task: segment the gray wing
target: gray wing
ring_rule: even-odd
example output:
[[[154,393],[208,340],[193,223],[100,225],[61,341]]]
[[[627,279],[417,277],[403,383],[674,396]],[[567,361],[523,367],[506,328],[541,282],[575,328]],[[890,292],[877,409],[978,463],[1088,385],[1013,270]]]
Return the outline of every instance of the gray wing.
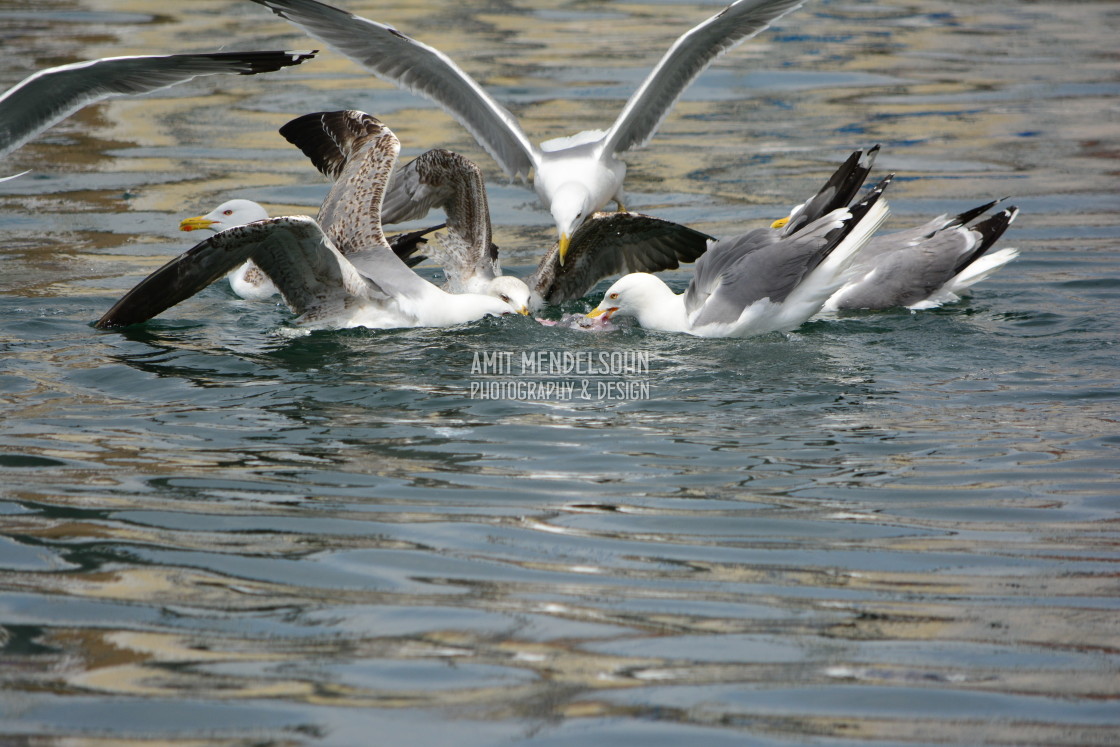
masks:
[[[939,233],[954,227],[968,224],[1002,201],[998,199],[970,209],[952,217],[941,215],[919,226],[874,237],[860,252],[856,263],[866,264],[885,254],[908,247],[929,239]]]
[[[637,213],[596,213],[573,233],[565,265],[559,265],[558,243],[544,256],[528,282],[531,289],[551,305],[582,297],[603,278],[618,274],[638,272],[655,272],[679,268],[681,262],[693,262],[703,255],[713,237],[683,225]]]
[[[446,55],[387,26],[313,0],[254,0],[332,47],[384,80],[432,101],[462,124],[509,175],[527,177],[535,161],[536,150],[512,114],[496,101]]]
[[[16,148],[40,132],[87,105],[112,97],[147,93],[190,80],[198,76],[225,73],[248,75],[274,71],[284,67],[299,64],[315,55],[314,51],[262,51],[154,56],[112,57],[76,63],[39,71],[0,96],[0,156]]]
[[[684,91],[716,58],[746,39],[764,30],[770,23],[801,5],[802,0],[738,0],[722,11],[679,37],[631,97],[601,144],[602,152],[619,153],[644,145],[648,141]]]
[[[897,242],[880,252],[866,268],[872,274],[838,292],[836,301],[829,304],[837,309],[882,309],[914,305],[930,297],[984,255],[1002,235],[1018,213],[1017,208],[1009,208],[971,226],[962,225],[999,202],[995,201],[963,213],[947,222],[940,218],[940,227],[931,234],[913,236],[914,229],[875,238],[882,243]],[[901,235],[905,243],[895,238]]]
[[[248,259],[253,259],[278,287],[290,307],[299,314],[345,292],[366,292],[365,281],[345,261],[312,219],[300,216],[287,216],[252,223],[222,231],[201,242],[155,271],[122,297],[94,326],[101,329],[140,323],[194,295]],[[374,286],[370,291],[376,296],[379,290]]]
[[[390,248],[382,228],[381,211],[387,183],[399,151],[399,142],[391,130],[374,117],[359,111],[345,110],[306,114],[280,127],[280,133],[305,153],[318,170],[334,182],[319,211],[318,220],[324,231],[345,256],[377,247]]]
[[[778,236],[773,229],[756,229],[745,234],[718,241],[698,262],[696,274],[685,294],[685,308],[695,326],[735,322],[747,307],[763,299],[780,304],[837,248],[872,210],[893,178],[893,174],[882,181],[858,204],[835,211],[818,219],[791,236]]]
[[[434,258],[442,264],[447,275],[451,292],[463,292],[470,278],[489,280],[499,275],[497,249],[493,242],[487,195],[482,174],[476,164],[459,154],[443,149],[432,149],[395,171],[390,181],[382,214],[383,223],[392,223],[424,217],[433,207],[445,211],[447,234],[437,241],[439,248],[432,251]]]
[[[771,229],[759,228],[736,236],[713,241],[704,255],[697,261],[694,275],[685,292],[684,302],[687,313],[691,315],[702,307],[711,308],[712,316],[718,317],[718,321],[735,321],[745,307],[759,298],[756,290],[745,291],[740,306],[737,299],[724,294],[723,303],[716,306],[711,305],[713,298],[729,280],[738,277],[735,271],[742,268],[743,261],[750,255],[771,248],[781,240],[779,234]],[[758,279],[762,288],[769,288],[777,284],[772,277],[773,271]],[[764,261],[758,264],[764,271],[769,264]],[[777,252],[777,261],[782,257]]]
[[[940,233],[923,241],[885,254],[874,264],[874,273],[857,284],[845,289],[835,305],[839,309],[883,309],[914,304],[926,298],[953,276],[957,258],[972,242],[964,232],[956,230]]]

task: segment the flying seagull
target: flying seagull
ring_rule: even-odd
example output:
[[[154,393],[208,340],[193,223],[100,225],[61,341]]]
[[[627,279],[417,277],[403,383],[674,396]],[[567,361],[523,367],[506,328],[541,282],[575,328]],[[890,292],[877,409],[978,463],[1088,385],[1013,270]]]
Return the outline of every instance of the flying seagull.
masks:
[[[49,68],[36,72],[0,96],[0,157],[14,150],[41,132],[86,106],[108,98],[147,93],[187,81],[199,76],[226,73],[253,75],[300,64],[315,55],[317,51],[252,51],[151,56],[110,57]]]
[[[320,212],[321,225],[307,216],[287,216],[258,221],[217,233],[155,271],[117,302],[94,326],[104,329],[143,322],[199,291],[250,258],[274,281],[291,310],[298,315],[295,323],[310,328],[447,326],[517,311],[517,307],[492,296],[476,294],[449,294],[420,277],[392,252],[380,225],[381,200],[400,149],[396,136],[376,119],[360,112],[337,112],[337,148],[346,155],[339,160],[334,183]]]
[[[801,5],[802,0],[738,0],[678,38],[633,94],[610,129],[589,131],[533,145],[514,116],[443,53],[388,26],[314,0],[255,0],[385,80],[434,102],[461,123],[509,176],[532,177],[535,190],[553,216],[559,236],[559,262],[565,263],[571,237],[582,222],[614,200],[623,210],[625,163],[618,156],[647,142],[690,83],[721,54],[768,27],[770,23]]]

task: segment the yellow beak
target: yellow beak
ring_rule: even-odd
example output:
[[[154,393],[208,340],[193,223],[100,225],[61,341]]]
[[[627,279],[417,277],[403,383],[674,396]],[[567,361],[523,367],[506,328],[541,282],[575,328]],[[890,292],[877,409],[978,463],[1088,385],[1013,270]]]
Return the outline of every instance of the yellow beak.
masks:
[[[771,224],[771,229],[778,229],[784,227],[789,222],[790,218],[788,215],[787,217],[779,219],[775,221]]]
[[[604,315],[606,319],[610,319],[610,314],[618,310],[618,307],[608,308],[597,307],[585,315],[589,318],[595,318]]]
[[[563,267],[570,243],[570,237],[564,232],[559,239],[559,263]]]
[[[524,305],[518,309],[516,313],[527,316],[531,314],[528,307]]]
[[[188,231],[204,229],[208,228],[217,222],[206,218],[202,216],[187,218],[181,221],[180,226],[180,231]]]

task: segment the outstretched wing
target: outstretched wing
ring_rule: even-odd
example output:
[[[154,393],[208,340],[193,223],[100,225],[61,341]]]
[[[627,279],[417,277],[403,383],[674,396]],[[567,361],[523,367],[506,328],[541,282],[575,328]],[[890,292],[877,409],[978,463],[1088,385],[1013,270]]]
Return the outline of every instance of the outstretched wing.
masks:
[[[399,152],[399,142],[391,130],[376,118],[363,112],[352,110],[309,113],[290,121],[280,128],[280,134],[302,150],[320,172],[334,181],[319,211],[318,220],[324,231],[344,255],[389,245],[382,228],[381,211],[387,184]]]
[[[684,91],[715,59],[741,42],[765,29],[770,23],[800,6],[803,0],[738,0],[719,13],[693,28],[677,39],[629,100],[616,121],[601,143],[600,152],[619,153],[644,145],[652,136]]]
[[[316,51],[260,51],[154,56],[136,56],[105,58],[46,69],[33,74],[0,97],[0,156],[15,149],[42,131],[87,105],[112,97],[147,93],[190,80],[198,76],[226,73],[249,75],[274,71],[284,67],[299,64],[315,55]]]
[[[527,177],[534,164],[536,151],[513,115],[495,100],[476,82],[442,52],[402,34],[393,28],[314,0],[254,0],[332,47],[384,80],[430,100],[460,122],[509,175]]]
[[[298,314],[325,307],[341,306],[347,297],[388,298],[373,281],[362,276],[337,250],[313,219],[303,216],[286,216],[255,222],[217,233],[155,271],[121,298],[95,325],[99,330],[143,322],[194,295],[248,259],[253,259],[276,285],[291,309]]]

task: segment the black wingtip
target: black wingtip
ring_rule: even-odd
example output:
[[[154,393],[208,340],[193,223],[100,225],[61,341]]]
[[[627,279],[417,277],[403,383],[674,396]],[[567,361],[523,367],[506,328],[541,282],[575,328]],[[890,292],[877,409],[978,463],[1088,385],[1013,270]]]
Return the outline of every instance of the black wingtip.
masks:
[[[841,226],[829,232],[826,237],[830,252],[839,245],[864,218],[881,197],[896,175],[892,173],[888,175],[870,189],[866,195],[857,203],[848,208],[850,216]]]
[[[791,235],[804,226],[837,209],[848,206],[865,182],[871,170],[881,146],[877,144],[868,149],[854,151],[806,204],[804,209],[789,222],[784,230],[785,235]]]
[[[332,179],[337,179],[354,153],[367,139],[382,134],[387,128],[379,119],[364,112],[353,110],[340,110],[336,111],[315,112],[298,117],[279,127],[279,133],[303,152],[320,172]]]
[[[962,212],[954,217],[947,227],[957,225],[966,225],[1008,198],[1004,197],[983,204]]]
[[[239,71],[239,75],[253,75],[264,73],[273,72],[286,67],[296,66],[315,57],[319,50],[287,50],[283,51],[229,52],[214,53],[210,58],[216,60],[236,60],[248,67]]]
[[[414,253],[423,245],[427,243],[427,234],[445,228],[447,224],[440,224],[435,226],[419,229],[414,231],[396,235],[389,237],[388,241],[391,248],[398,257],[406,262],[410,267],[423,261],[426,257],[413,258]]]
[[[980,240],[973,251],[961,258],[955,267],[954,275],[958,274],[985,254],[1001,237],[1020,212],[1016,206],[1010,206],[1005,209],[972,226],[968,230],[979,234]]]

